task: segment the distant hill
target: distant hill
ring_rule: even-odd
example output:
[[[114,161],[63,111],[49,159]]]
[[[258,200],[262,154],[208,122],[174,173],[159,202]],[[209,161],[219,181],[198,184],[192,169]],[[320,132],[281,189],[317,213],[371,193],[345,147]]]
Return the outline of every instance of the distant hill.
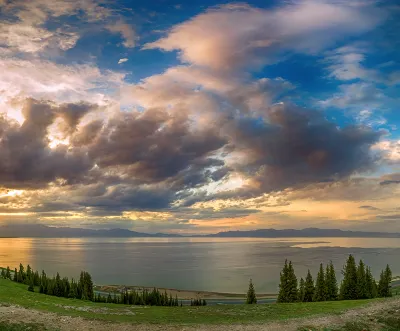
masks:
[[[281,230],[271,229],[262,229],[246,231],[234,231],[220,232],[215,234],[207,235],[207,237],[243,237],[266,238],[310,237],[357,237],[386,238],[400,238],[400,233],[373,232],[353,231],[346,231],[338,229],[330,229],[308,228],[299,230],[295,229],[285,229]]]
[[[125,229],[98,229],[100,230],[78,228],[62,227],[52,227],[36,224],[18,224],[16,225],[10,225],[0,226],[0,237],[28,237],[51,238],[68,238],[91,237],[119,237],[123,238],[140,237],[180,237],[180,235],[159,233],[152,234],[137,232]]]
[[[116,228],[117,229],[98,229],[100,230],[78,228],[62,227],[53,227],[37,224],[9,224],[11,225],[0,226],[0,237],[27,237],[50,238],[68,238],[91,237],[129,238],[152,237],[156,237],[160,238],[167,237],[208,237],[231,238],[247,237],[256,238],[279,238],[310,237],[352,237],[375,238],[400,238],[400,233],[373,232],[353,231],[346,231],[338,229],[330,229],[308,228],[299,230],[295,229],[286,229],[282,230],[270,229],[262,229],[247,231],[234,231],[220,232],[215,234],[203,235],[190,235],[186,236],[176,234],[156,233],[151,234]]]

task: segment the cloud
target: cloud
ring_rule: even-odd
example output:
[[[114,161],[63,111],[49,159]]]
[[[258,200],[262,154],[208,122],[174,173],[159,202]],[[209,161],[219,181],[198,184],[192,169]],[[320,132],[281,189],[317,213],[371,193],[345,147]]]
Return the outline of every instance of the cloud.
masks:
[[[370,82],[384,82],[384,77],[378,70],[364,67],[363,62],[365,61],[367,50],[354,46],[343,46],[327,53],[324,62],[328,64],[327,70],[329,71],[329,77],[334,78],[338,80],[345,81],[360,80]]]
[[[128,58],[121,58],[118,62],[118,64],[120,64],[124,63],[128,61]]]
[[[173,27],[165,37],[153,42],[145,44],[144,49],[151,49],[158,48],[168,51],[178,50],[182,61],[219,70],[231,70],[238,67],[257,66],[276,59],[275,55],[282,51],[287,51],[310,54],[320,51],[333,44],[337,39],[366,32],[375,27],[384,18],[384,13],[379,9],[373,6],[354,6],[341,2],[331,4],[325,1],[307,1],[298,1],[268,10],[256,8],[246,5],[228,5],[210,9],[206,12]]]
[[[34,54],[43,54],[50,50],[58,50],[65,51],[74,47],[81,36],[83,30],[70,25],[66,19],[72,17],[78,22],[85,22],[86,25],[102,23],[106,18],[114,22],[108,24],[108,29],[114,32],[121,33],[125,40],[124,45],[127,47],[133,47],[137,36],[131,27],[123,22],[120,16],[110,9],[93,0],[81,1],[57,0],[52,1],[40,0],[25,1],[23,0],[17,0],[10,2],[4,2],[0,3],[1,12],[6,18],[0,25],[0,48],[10,50],[15,53],[20,52]]]
[[[321,105],[326,107],[331,106],[342,108],[353,108],[357,107],[368,108],[378,108],[387,98],[381,89],[378,88],[374,85],[366,83],[354,83],[352,84],[345,84],[339,86],[340,92],[334,95],[330,98],[326,100],[320,102]]]
[[[393,164],[395,165],[400,163],[400,140],[382,140],[373,146],[373,150],[375,150],[382,154],[382,159],[389,164]]]
[[[265,192],[284,189],[293,186],[304,186],[311,183],[334,180],[347,177],[355,173],[364,171],[374,167],[375,159],[369,151],[372,145],[378,141],[381,134],[366,128],[358,127],[339,128],[324,118],[323,114],[316,111],[282,103],[271,107],[268,112],[266,121],[262,122],[256,118],[243,118],[234,123],[228,128],[230,135],[235,138],[231,142],[234,147],[234,153],[239,152],[236,164],[229,165],[241,172],[245,177],[249,176],[252,190]]]
[[[102,71],[93,64],[80,64],[62,65],[46,60],[35,59],[27,60],[12,58],[0,58],[0,68],[3,73],[0,78],[0,89],[3,98],[11,98],[19,96],[25,96],[37,98],[51,99],[63,102],[65,101],[78,102],[82,100],[99,103],[106,103],[106,98],[103,93],[105,89],[110,94],[115,89],[123,83],[124,74],[107,71]]]
[[[135,31],[132,27],[132,26],[128,24],[121,20],[118,21],[108,26],[107,25],[107,29],[112,32],[121,34],[124,40],[123,45],[128,48],[132,48],[135,47],[138,37]]]
[[[7,45],[7,47],[16,51],[30,53],[36,53],[44,50],[47,48],[60,49],[64,51],[74,47],[79,37],[76,32],[61,31],[60,29],[53,31],[38,27],[21,24],[14,24],[4,23],[0,25],[0,41],[2,45]]]
[[[34,188],[46,186],[50,182],[58,180],[65,181],[65,184],[72,183],[80,179],[93,167],[93,163],[87,158],[85,151],[77,149],[69,150],[66,146],[60,145],[52,149],[49,146],[49,140],[47,134],[47,129],[54,121],[57,116],[63,116],[69,125],[76,125],[79,117],[85,112],[91,111],[89,107],[81,105],[71,105],[65,104],[59,107],[54,106],[50,103],[29,99],[24,102],[22,110],[25,120],[21,125],[11,121],[1,118],[0,125],[0,153],[2,157],[0,161],[0,186],[11,188]],[[78,107],[81,115],[70,115],[75,113]]]
[[[197,129],[191,128],[189,119],[185,113],[168,114],[167,112],[156,109],[150,109],[143,112],[122,113],[115,118],[110,120],[103,133],[94,144],[90,146],[89,155],[95,160],[97,165],[102,168],[117,166],[125,166],[126,176],[132,177],[145,182],[158,182],[177,175],[182,171],[189,168],[193,168],[202,173],[205,169],[196,169],[196,163],[201,162],[210,157],[212,153],[223,147],[226,143],[225,139],[221,137],[216,127],[202,128]]]
[[[372,211],[376,211],[381,209],[371,206],[367,205],[363,205],[363,206],[358,207],[361,209],[364,209]]]
[[[385,175],[381,180],[380,185],[387,185],[396,184],[400,184],[400,173],[393,173],[395,174]]]

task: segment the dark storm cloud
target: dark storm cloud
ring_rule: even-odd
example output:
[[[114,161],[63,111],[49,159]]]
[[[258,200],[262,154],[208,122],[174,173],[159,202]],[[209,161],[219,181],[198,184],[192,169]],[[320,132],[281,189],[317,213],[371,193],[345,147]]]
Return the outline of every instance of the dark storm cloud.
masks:
[[[185,114],[170,115],[164,110],[151,109],[141,113],[125,113],[110,121],[103,134],[90,149],[90,156],[95,160],[97,165],[102,168],[117,166],[128,166],[126,176],[136,178],[146,182],[158,182],[175,176],[180,172],[191,167],[198,169],[195,165],[207,159],[211,153],[224,146],[226,142],[215,128],[205,128],[197,131],[191,127],[189,119]]]
[[[80,103],[65,103],[60,105],[56,110],[57,114],[63,118],[65,122],[67,131],[74,131],[82,118],[86,114],[91,111],[96,110],[97,106],[87,103],[82,102]]]
[[[10,188],[27,188],[42,187],[58,178],[63,179],[69,183],[76,182],[92,167],[92,162],[78,149],[70,151],[67,146],[59,146],[53,149],[49,148],[47,134],[48,127],[52,124],[57,114],[58,108],[46,102],[27,99],[25,102],[22,111],[26,121],[21,125],[9,121],[4,118],[0,118],[0,185]]]
[[[220,121],[211,126],[193,125],[193,119],[185,112],[170,112],[160,109],[150,109],[140,112],[122,112],[107,121],[98,119],[80,126],[82,117],[97,108],[86,103],[54,105],[47,102],[28,99],[23,108],[25,122],[21,125],[0,119],[0,185],[12,188],[32,188],[43,187],[57,179],[62,179],[63,191],[68,198],[60,204],[44,203],[37,206],[35,212],[49,212],[58,210],[83,211],[97,215],[116,215],[128,210],[157,210],[170,209],[174,201],[186,207],[198,202],[219,198],[256,197],[264,193],[324,182],[333,182],[372,167],[375,161],[370,154],[370,146],[377,142],[381,134],[370,129],[359,127],[338,128],[335,124],[326,120],[321,113],[291,105],[281,104],[268,108],[262,116],[254,117],[250,114],[222,116]],[[49,128],[57,118],[62,118],[68,129],[71,145],[49,148],[47,135]],[[248,185],[230,192],[215,193],[205,190],[205,185],[218,181],[228,180],[231,174],[238,174],[247,179]],[[231,210],[225,215],[218,213],[220,217],[246,216],[252,211]],[[225,160],[236,153],[240,158],[236,157],[227,165]]]
[[[103,121],[101,120],[95,120],[82,127],[78,132],[71,137],[71,143],[76,147],[80,147],[86,145],[90,145],[96,138],[99,134],[103,126]]]
[[[336,180],[346,177],[356,172],[367,170],[374,166],[376,160],[370,155],[370,147],[379,140],[381,133],[375,132],[368,128],[352,126],[354,127],[339,128],[333,123],[326,120],[320,112],[301,108],[288,104],[280,104],[269,108],[265,121],[258,118],[244,118],[232,123],[230,130],[231,136],[236,138],[232,142],[237,150],[242,150],[248,158],[238,166],[238,170],[249,177],[258,191],[266,192],[283,189],[294,186],[304,186],[308,184]]]
[[[86,198],[84,196],[78,203],[82,206],[93,208],[93,211],[97,211],[97,216],[103,209],[106,213],[113,212],[121,212],[127,210],[155,210],[167,208],[169,207],[171,202],[176,198],[175,193],[171,190],[160,187],[154,187],[150,188],[124,185],[119,185],[111,188],[102,196]]]

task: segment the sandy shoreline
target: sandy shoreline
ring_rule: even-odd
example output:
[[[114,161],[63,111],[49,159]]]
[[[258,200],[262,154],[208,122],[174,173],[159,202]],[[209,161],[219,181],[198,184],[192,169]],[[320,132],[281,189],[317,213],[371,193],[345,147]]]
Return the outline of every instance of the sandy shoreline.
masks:
[[[172,295],[173,297],[178,296],[179,299],[193,299],[197,298],[208,299],[246,299],[246,293],[226,293],[206,291],[185,290],[162,288],[156,288],[162,292],[166,291],[168,295]],[[133,289],[137,291],[141,291],[144,289],[151,291],[154,287],[131,286],[113,285],[96,285],[94,290],[98,291],[115,293],[113,292],[120,292],[126,289],[129,291]],[[277,297],[277,294],[257,294],[257,298],[262,299],[272,299]]]

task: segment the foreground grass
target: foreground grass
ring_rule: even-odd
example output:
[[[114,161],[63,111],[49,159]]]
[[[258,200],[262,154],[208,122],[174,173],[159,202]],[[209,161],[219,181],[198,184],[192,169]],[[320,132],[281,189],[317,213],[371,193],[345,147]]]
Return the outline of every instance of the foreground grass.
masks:
[[[40,324],[32,323],[18,323],[0,322],[0,330],[3,331],[28,331],[26,330],[33,331],[58,331],[55,329],[49,329],[44,326]]]
[[[397,312],[397,316],[390,316],[380,317],[375,320],[377,321],[369,322],[362,321],[350,322],[346,322],[343,326],[325,327],[318,328],[305,326],[299,327],[297,331],[370,331],[374,330],[385,331],[400,331],[400,317]],[[385,315],[389,315],[387,314],[391,312],[386,312]]]
[[[374,300],[343,301],[314,303],[275,304],[253,305],[228,305],[197,307],[149,307],[94,303],[80,300],[60,298],[29,292],[26,285],[14,283],[8,280],[0,279],[0,304],[6,305],[8,304],[70,316],[78,316],[90,319],[95,319],[118,322],[166,324],[219,324],[242,323],[258,323],[270,321],[324,314],[338,314],[348,309],[355,308],[368,304]]]

